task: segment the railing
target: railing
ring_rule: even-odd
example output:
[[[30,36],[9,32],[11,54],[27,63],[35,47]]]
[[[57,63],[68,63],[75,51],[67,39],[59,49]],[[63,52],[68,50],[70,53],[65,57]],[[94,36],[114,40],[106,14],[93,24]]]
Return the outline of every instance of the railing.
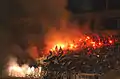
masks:
[[[94,74],[80,73],[63,73],[59,74],[54,74],[54,78],[51,79],[100,79],[100,76],[102,75],[98,74]],[[53,77],[53,76],[52,75],[52,77]]]

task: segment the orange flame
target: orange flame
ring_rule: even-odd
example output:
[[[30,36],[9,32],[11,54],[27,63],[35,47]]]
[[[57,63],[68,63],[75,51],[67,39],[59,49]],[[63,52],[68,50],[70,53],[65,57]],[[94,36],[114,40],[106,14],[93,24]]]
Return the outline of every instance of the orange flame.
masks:
[[[75,47],[78,47],[73,43],[68,44],[70,43],[58,43],[54,45],[51,49],[51,51],[55,51],[57,47],[58,50],[61,49],[65,50],[68,49],[74,50]]]
[[[53,44],[55,45],[51,47],[51,51],[56,51],[56,46],[58,51],[60,48],[64,50],[68,49],[72,50],[83,49],[87,47],[90,47],[97,48],[107,45],[115,44],[113,42],[113,40],[106,39],[107,42],[108,40],[107,44],[104,44],[103,41],[97,40],[99,41],[93,41],[93,39],[92,38],[88,36],[84,36],[84,37],[77,40],[73,42],[68,43],[70,42],[57,42]],[[99,38],[98,37],[98,39],[99,39]]]

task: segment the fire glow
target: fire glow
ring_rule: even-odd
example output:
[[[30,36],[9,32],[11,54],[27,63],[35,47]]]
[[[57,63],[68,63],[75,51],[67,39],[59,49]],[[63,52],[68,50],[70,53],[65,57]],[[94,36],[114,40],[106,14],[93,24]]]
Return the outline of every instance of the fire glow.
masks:
[[[100,38],[95,38],[95,39],[89,36],[84,36],[84,37],[72,42],[64,42],[58,43],[60,42],[57,43],[56,41],[56,43],[51,49],[51,51],[55,51],[60,49],[65,50],[69,49],[70,50],[82,50],[82,49],[91,47],[95,49],[95,48],[99,48],[105,46],[113,45],[115,41],[114,39],[110,37],[100,39],[102,38],[98,37]]]

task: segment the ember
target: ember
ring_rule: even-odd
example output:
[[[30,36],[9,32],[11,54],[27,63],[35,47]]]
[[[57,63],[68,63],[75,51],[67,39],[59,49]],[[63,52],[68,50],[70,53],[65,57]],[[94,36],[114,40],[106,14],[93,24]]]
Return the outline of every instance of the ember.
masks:
[[[65,50],[75,50],[73,51],[79,50],[79,51],[84,49],[87,48],[91,48],[91,47],[95,49],[100,48],[104,46],[109,46],[114,44],[115,42],[114,43],[115,39],[113,38],[112,37],[112,36],[103,37],[97,36],[96,37],[94,36],[95,37],[90,36],[92,37],[88,36],[85,35],[85,36],[75,41],[71,42],[68,41],[64,43],[57,43],[52,47],[50,51],[56,51],[60,49]],[[56,39],[55,41],[57,41]]]

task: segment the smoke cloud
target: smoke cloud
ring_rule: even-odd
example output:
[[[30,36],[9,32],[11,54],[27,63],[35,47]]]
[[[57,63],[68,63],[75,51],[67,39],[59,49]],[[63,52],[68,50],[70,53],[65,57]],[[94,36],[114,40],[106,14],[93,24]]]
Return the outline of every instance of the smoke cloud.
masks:
[[[89,23],[85,23],[83,26],[85,27],[83,28],[81,28],[76,20],[74,23],[70,23],[71,13],[66,10],[67,2],[67,0],[48,0],[50,1],[42,0],[23,0],[15,1],[17,0],[12,0],[11,3],[11,7],[13,8],[11,11],[11,17],[17,18],[14,23],[14,20],[12,25],[11,23],[11,25],[13,29],[11,30],[14,42],[15,40],[15,45],[17,41],[17,48],[19,45],[19,47],[24,53],[29,55],[33,58],[39,57],[39,56],[41,52],[38,51],[42,49],[43,48],[49,46],[49,42],[51,45],[52,41],[56,40],[56,38],[62,39],[63,38],[66,40],[70,39],[72,40],[74,35],[74,38],[76,38],[81,35],[82,32],[89,32],[89,29],[88,27]],[[16,16],[14,15],[13,17],[13,14],[17,14]],[[25,46],[26,44],[26,48],[24,49],[23,49]],[[88,29],[88,30],[85,31],[84,29]],[[19,55],[20,55],[20,53],[16,53]],[[24,15],[25,16],[20,16],[20,15]],[[16,50],[15,46],[14,49],[15,50]],[[21,55],[23,54],[22,52]],[[45,46],[43,45],[45,44]],[[36,50],[36,54],[35,52]],[[44,44],[43,43],[44,41]]]
[[[7,44],[2,44],[6,46],[2,50],[7,53],[2,53],[4,56],[4,58],[8,56],[7,55],[11,54],[16,56],[20,59],[22,60],[23,59],[32,58],[34,59],[39,56],[41,52],[39,52],[44,46],[45,48],[44,44],[47,46],[53,42],[57,38],[62,39],[63,37],[66,41],[67,40],[73,39],[73,35],[75,39],[76,38],[81,35],[81,32],[86,32],[82,29],[84,28],[80,28],[77,21],[73,21],[75,22],[73,23],[70,22],[71,14],[65,8],[67,5],[67,0],[33,0],[11,0],[9,4],[10,4],[10,13],[9,11],[10,19],[10,24],[8,24],[7,31],[4,31],[6,38],[0,37],[7,40]],[[86,26],[85,29],[88,26],[89,22],[82,26]],[[3,34],[2,32],[1,34]],[[13,20],[14,19],[16,20]],[[88,33],[88,30],[87,31]]]

